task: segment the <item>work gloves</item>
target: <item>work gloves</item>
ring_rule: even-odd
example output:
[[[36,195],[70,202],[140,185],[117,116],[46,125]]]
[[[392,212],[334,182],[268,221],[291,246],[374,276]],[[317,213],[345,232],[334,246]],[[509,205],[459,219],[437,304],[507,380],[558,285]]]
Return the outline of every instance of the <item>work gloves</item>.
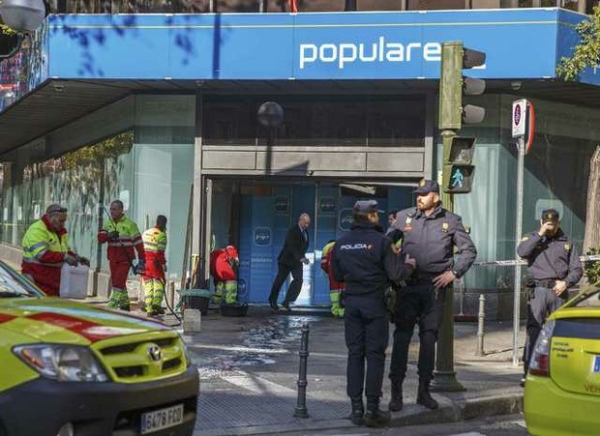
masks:
[[[80,264],[88,266],[90,266],[90,261],[88,258],[80,256],[76,254],[74,255],[70,253],[66,253],[64,257],[64,262],[71,266],[77,266]]]
[[[78,256],[78,254],[76,257],[78,262],[83,265],[90,266],[90,260],[87,258],[82,256]]]
[[[133,270],[134,274],[139,275],[143,274],[145,269],[145,261],[143,260],[139,260],[137,264],[133,267]]]
[[[109,240],[114,241],[118,240],[119,238],[119,232],[117,231],[112,231],[108,233]]]

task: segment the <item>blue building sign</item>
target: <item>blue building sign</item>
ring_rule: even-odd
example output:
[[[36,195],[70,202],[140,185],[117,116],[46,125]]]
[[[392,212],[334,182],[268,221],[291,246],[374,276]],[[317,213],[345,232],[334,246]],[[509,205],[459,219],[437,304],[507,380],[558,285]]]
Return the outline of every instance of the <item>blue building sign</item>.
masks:
[[[572,25],[584,19],[582,15],[556,8],[540,9],[518,9],[363,13],[275,14],[112,15],[63,15],[50,17],[49,42],[49,77],[66,78],[147,79],[218,79],[247,80],[333,79],[439,79],[441,44],[446,41],[463,41],[465,46],[487,53],[487,63],[474,72],[475,76],[492,79],[515,78],[556,78],[555,67],[561,57],[570,54],[578,37]],[[600,76],[589,79],[600,84]]]

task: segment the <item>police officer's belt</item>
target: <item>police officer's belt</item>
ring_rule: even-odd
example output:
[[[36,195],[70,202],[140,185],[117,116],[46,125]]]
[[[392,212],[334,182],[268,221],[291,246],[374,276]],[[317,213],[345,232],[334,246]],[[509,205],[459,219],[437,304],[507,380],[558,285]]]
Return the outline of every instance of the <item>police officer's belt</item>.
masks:
[[[551,289],[555,286],[556,279],[546,279],[542,280],[534,280],[535,286],[537,287],[541,287]]]
[[[427,285],[432,283],[434,278],[436,277],[435,275],[421,276],[414,276],[414,275],[410,277],[405,281],[407,285],[411,286],[418,285]]]

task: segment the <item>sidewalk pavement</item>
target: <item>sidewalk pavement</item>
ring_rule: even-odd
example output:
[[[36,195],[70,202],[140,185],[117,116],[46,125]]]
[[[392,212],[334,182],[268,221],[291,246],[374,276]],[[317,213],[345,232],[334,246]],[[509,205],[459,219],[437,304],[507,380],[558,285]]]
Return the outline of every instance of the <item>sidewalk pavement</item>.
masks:
[[[251,306],[245,318],[222,317],[215,309],[202,318],[201,333],[183,334],[193,359],[199,368],[201,380],[199,411],[195,434],[206,436],[262,434],[352,428],[349,419],[350,403],[346,393],[346,350],[343,331],[343,320],[331,318],[326,311],[293,309],[291,313],[273,314],[267,307]],[[523,390],[519,385],[522,367],[512,367],[512,323],[487,323],[484,345],[485,356],[475,357],[477,345],[477,323],[455,323],[455,369],[458,381],[467,389],[463,392],[442,392],[433,394],[440,403],[440,409],[431,411],[415,404],[417,387],[416,361],[418,354],[418,336],[416,332],[410,349],[409,370],[404,385],[404,410],[392,414],[392,427],[457,421],[482,416],[515,413],[522,411]],[[310,329],[306,402],[309,418],[295,418],[294,413],[298,404],[299,343],[302,323],[308,323]],[[381,408],[386,410],[390,395],[390,381],[385,375]],[[393,328],[390,328],[390,346],[385,367],[389,367]],[[520,332],[519,344],[524,344],[524,333]]]

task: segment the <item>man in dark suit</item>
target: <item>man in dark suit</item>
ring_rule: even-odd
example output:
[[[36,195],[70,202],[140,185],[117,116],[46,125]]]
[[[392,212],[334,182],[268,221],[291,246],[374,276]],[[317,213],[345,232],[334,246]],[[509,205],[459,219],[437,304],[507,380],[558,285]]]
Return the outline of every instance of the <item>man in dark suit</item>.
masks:
[[[278,273],[273,283],[269,299],[269,304],[274,311],[279,309],[277,302],[281,286],[291,272],[293,279],[289,286],[286,296],[282,304],[283,309],[290,310],[289,304],[295,301],[300,293],[303,281],[303,264],[308,264],[309,262],[305,256],[309,243],[309,238],[307,230],[310,224],[310,216],[306,213],[302,213],[299,218],[298,224],[290,228],[286,236],[285,242],[278,257]]]

